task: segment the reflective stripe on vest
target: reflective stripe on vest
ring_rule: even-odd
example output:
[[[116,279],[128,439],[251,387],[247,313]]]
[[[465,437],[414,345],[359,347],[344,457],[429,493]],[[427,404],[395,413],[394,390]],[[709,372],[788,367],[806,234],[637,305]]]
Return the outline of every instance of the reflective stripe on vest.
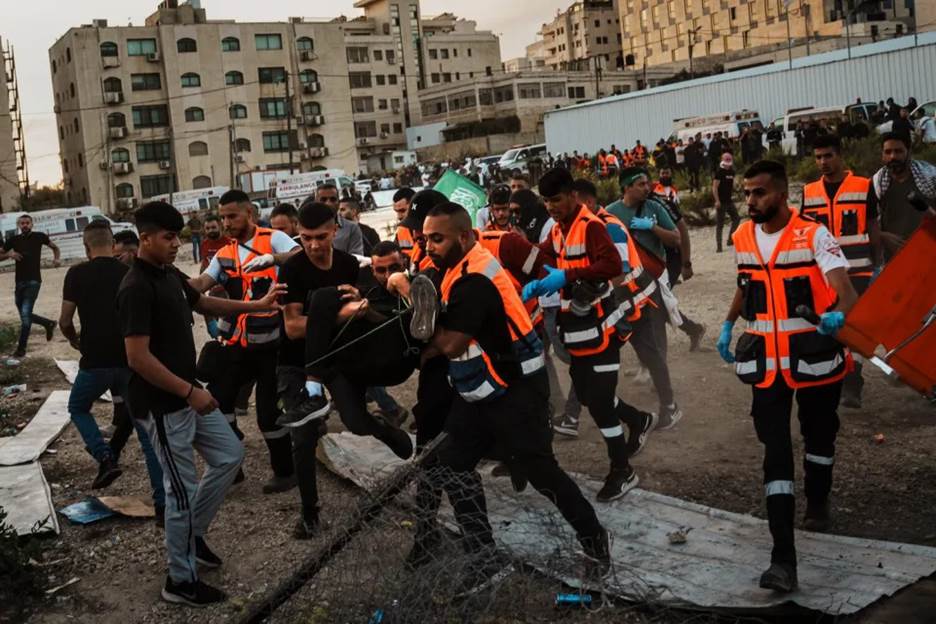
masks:
[[[517,276],[506,267],[506,263],[502,260],[501,245],[504,237],[509,232],[494,230],[479,232],[476,228],[475,233],[477,242],[495,257],[510,279],[519,294],[522,290],[521,276]],[[543,314],[538,297],[533,297],[523,303],[534,325],[537,325],[543,321]],[[525,262],[522,270],[525,278],[532,270],[539,250],[536,246],[530,245],[531,250]]]
[[[870,277],[873,270],[872,253],[868,232],[867,213],[867,198],[871,185],[871,180],[848,172],[841,184],[834,198],[829,198],[826,193],[825,185],[822,179],[806,185],[803,190],[803,214],[824,224],[837,239],[850,265],[849,274],[853,277]]]
[[[640,319],[641,309],[648,301],[657,288],[657,283],[651,274],[643,269],[642,262],[633,238],[628,228],[619,219],[604,208],[600,208],[595,215],[606,224],[614,224],[622,228],[627,238],[627,261],[631,271],[625,276],[623,284],[631,294],[631,300],[623,303],[630,308],[627,319],[630,323]]]
[[[215,256],[227,277],[226,287],[230,296],[246,301],[258,300],[276,284],[277,270],[273,267],[244,274],[242,269],[243,265],[261,255],[273,253],[271,240],[273,229],[256,227],[251,249],[242,264],[240,258],[238,241],[233,241],[218,251]],[[280,335],[280,325],[279,312],[269,312],[242,314],[220,319],[218,324],[219,336],[224,344],[244,347],[276,345]],[[264,286],[262,290],[255,295],[254,288]]]
[[[448,303],[452,289],[458,280],[469,274],[483,275],[493,283],[502,299],[509,334],[511,338],[511,357],[517,362],[522,376],[530,376],[544,369],[543,345],[533,329],[533,324],[508,273],[482,244],[475,244],[458,265],[447,271],[441,284],[441,298],[443,306]],[[508,385],[497,372],[489,356],[476,340],[472,338],[465,352],[449,361],[449,377],[455,390],[468,402],[476,402],[495,398],[505,392]]]
[[[411,249],[414,247],[415,243],[412,232],[409,228],[402,226],[398,226],[396,232],[395,238],[398,245],[403,252],[409,254]]]
[[[821,270],[815,261],[813,250],[814,239],[820,226],[817,222],[802,217],[795,211],[780,237],[772,259],[762,260],[756,239],[753,221],[742,224],[733,236],[738,272],[738,285],[742,292],[742,317],[746,322],[744,333],[737,343],[735,371],[742,381],[765,389],[773,384],[779,371],[788,387],[795,389],[832,383],[842,379],[850,367],[850,357],[838,342],[830,337],[819,334],[815,326],[795,313],[796,306],[805,305],[819,314],[832,308],[837,298],[835,291],[826,284]]]

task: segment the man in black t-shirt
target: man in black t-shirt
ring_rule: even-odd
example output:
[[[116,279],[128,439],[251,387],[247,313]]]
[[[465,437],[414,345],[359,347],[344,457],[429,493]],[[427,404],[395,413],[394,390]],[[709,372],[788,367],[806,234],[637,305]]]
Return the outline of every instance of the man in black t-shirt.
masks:
[[[223,561],[208,547],[204,537],[244,457],[243,447],[211,395],[196,382],[196,351],[192,332],[193,310],[206,315],[223,316],[279,310],[276,298],[285,292],[285,284],[275,284],[263,298],[249,302],[204,296],[188,284],[188,278],[172,265],[181,245],[179,234],[185,225],[181,214],[167,203],[150,201],[134,213],[140,236],[139,255],[121,283],[117,296],[119,320],[129,365],[133,372],[129,385],[129,405],[132,417],[142,419],[170,486],[166,494],[165,541],[168,553],[168,575],[161,594],[165,601],[199,607],[225,600],[225,593],[198,580],[197,566],[218,567]],[[199,481],[193,450],[198,450],[206,466]]]
[[[732,245],[732,235],[740,224],[740,217],[734,203],[733,196],[735,171],[733,167],[733,156],[729,153],[724,153],[721,157],[721,161],[714,174],[712,190],[714,198],[716,211],[716,248],[718,253],[722,252],[723,232],[725,217],[727,213],[731,220],[731,227],[727,239],[728,246]]]
[[[108,222],[94,219],[83,230],[83,240],[89,261],[70,268],[65,275],[61,313],[59,323],[62,333],[81,354],[79,369],[70,393],[68,407],[69,414],[84,442],[86,448],[100,465],[91,489],[104,488],[121,475],[118,459],[131,427],[135,428],[142,448],[152,489],[157,518],[164,516],[165,496],[162,480],[163,475],[148,435],[139,420],[131,420],[126,408],[127,385],[130,377],[122,337],[115,329],[118,325],[116,302],[118,289],[129,267],[113,256],[113,236]],[[115,409],[115,419],[127,433],[119,435],[116,431],[110,443],[105,441],[91,412],[91,407],[107,390],[111,391]],[[79,317],[81,330],[80,337],[72,322],[76,310]]]
[[[400,322],[383,324],[389,318],[369,308],[367,299],[362,299],[354,284],[358,283],[359,265],[355,256],[333,248],[332,244],[337,227],[332,210],[328,205],[312,201],[304,204],[299,212],[299,234],[303,252],[295,254],[281,268],[280,279],[289,284],[283,315],[283,340],[280,346],[277,370],[278,392],[284,413],[276,424],[290,428],[294,463],[302,504],[302,515],[293,532],[297,540],[314,536],[319,525],[315,451],[318,439],[324,432],[324,420],[331,406],[323,391],[326,386],[335,402],[341,419],[350,432],[360,435],[372,435],[386,444],[401,458],[406,459],[412,455],[412,442],[406,433],[367,412],[365,394],[368,386],[398,385],[409,377],[418,361],[416,355],[407,353]]]
[[[40,263],[42,246],[48,246],[53,252],[53,266],[60,267],[60,250],[45,233],[32,231],[33,222],[32,217],[25,213],[16,220],[20,233],[9,238],[4,242],[0,260],[11,258],[16,262],[15,273],[15,302],[21,321],[21,328],[17,348],[14,355],[18,357],[25,356],[28,339],[32,323],[37,323],[45,327],[47,342],[52,339],[55,326],[54,321],[33,313],[33,309],[41,287],[41,278]]]

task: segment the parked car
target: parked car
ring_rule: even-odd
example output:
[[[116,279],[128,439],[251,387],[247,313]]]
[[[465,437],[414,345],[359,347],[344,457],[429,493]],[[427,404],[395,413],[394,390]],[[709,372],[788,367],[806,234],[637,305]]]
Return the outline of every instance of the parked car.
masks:
[[[546,143],[540,144],[517,146],[508,150],[499,159],[498,164],[501,170],[510,171],[514,169],[519,169],[523,172],[528,172],[528,162],[535,157],[545,158],[547,155]]]

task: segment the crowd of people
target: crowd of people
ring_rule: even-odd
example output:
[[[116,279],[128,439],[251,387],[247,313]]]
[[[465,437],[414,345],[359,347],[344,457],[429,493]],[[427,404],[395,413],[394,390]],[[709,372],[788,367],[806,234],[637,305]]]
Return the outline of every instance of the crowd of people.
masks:
[[[150,201],[135,212],[137,232],[112,233],[107,221],[92,221],[82,233],[89,260],[67,270],[58,327],[82,356],[68,411],[99,470],[90,488],[105,488],[121,476],[120,452],[134,429],[142,447],[159,524],[165,528],[168,572],[161,594],[166,601],[198,607],[224,600],[224,592],[201,581],[198,570],[224,564],[208,540],[209,528],[231,485],[243,480],[244,433],[237,424],[238,407],[253,388],[258,428],[266,446],[271,475],[262,492],[298,491],[299,512],[292,536],[306,540],[319,532],[323,513],[316,482],[315,449],[333,410],[350,433],[374,437],[406,461],[444,432],[446,441],[420,465],[415,541],[406,563],[415,569],[432,560],[442,536],[435,517],[444,491],[452,503],[471,564],[459,595],[480,591],[511,568],[494,542],[477,465],[488,457],[519,491],[531,485],[557,507],[576,534],[589,565],[601,573],[611,566],[610,540],[591,503],[554,457],[552,435],[578,436],[582,407],[587,409],[606,443],[608,470],[595,499],[600,505],[624,497],[640,480],[631,462],[655,432],[675,428],[684,416],[667,362],[667,325],[687,333],[692,351],[699,349],[707,328],[689,318],[673,289],[693,276],[690,233],[682,219],[671,168],[696,162],[687,149],[700,142],[700,157],[717,171],[712,185],[722,215],[729,215],[738,287],[717,340],[718,352],[751,388],[754,427],[765,450],[764,477],[767,512],[774,547],[759,586],[786,593],[797,587],[790,415],[795,397],[805,438],[806,529],[827,531],[838,405],[861,406],[861,367],[833,337],[860,293],[923,220],[916,197],[936,206],[936,167],[910,158],[910,143],[892,133],[882,139],[882,169],[870,180],[846,171],[840,141],[834,134],[815,138],[811,148],[823,178],[807,187],[800,207],[790,208],[784,166],[766,159],[752,162],[736,185],[732,156],[718,136],[691,141],[670,167],[669,146],[600,151],[595,161],[574,155],[546,169],[535,186],[519,171],[489,189],[487,206],[473,215],[436,190],[400,188],[393,198],[398,224],[391,240],[358,222],[360,205],[326,183],[300,205],[277,205],[265,226],[245,192],[231,189],[220,198],[218,213],[197,219],[199,275],[185,275],[176,266],[186,219],[170,204]],[[38,254],[49,238],[33,232],[27,215],[0,255],[17,261],[16,290],[23,331],[17,353],[25,353],[31,322],[44,324],[50,338],[54,322],[31,314],[40,275]],[[619,386],[621,348],[630,343],[643,370],[657,392],[658,408],[650,413],[628,403]],[[572,174],[583,165],[618,177],[622,196],[607,206],[600,205],[594,183]],[[402,427],[409,414],[386,391],[417,374],[413,440]],[[114,396],[116,432],[106,441],[91,413],[91,403],[109,389]],[[549,396],[563,393],[556,361],[568,364],[569,390],[555,414]],[[197,346],[193,336],[193,313],[204,314],[211,339]],[[741,224],[732,196],[740,185],[751,221]],[[816,326],[792,312],[804,304],[820,316]],[[734,351],[730,348],[733,326],[740,317],[746,325]],[[654,181],[645,167],[651,158],[660,173]],[[199,477],[196,451],[206,467]]]

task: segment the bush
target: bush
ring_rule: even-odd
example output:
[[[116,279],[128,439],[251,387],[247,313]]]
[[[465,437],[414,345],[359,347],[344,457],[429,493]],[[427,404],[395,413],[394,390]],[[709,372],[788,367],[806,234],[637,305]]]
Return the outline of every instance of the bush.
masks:
[[[578,170],[573,172],[573,176],[578,179],[583,178],[592,182],[596,187],[598,204],[602,206],[606,206],[621,198],[621,191],[617,177],[600,178],[591,169],[584,171]]]
[[[10,352],[16,344],[18,340],[19,331],[19,327],[8,323],[2,323],[0,326],[0,352]]]
[[[715,224],[714,197],[711,191],[710,187],[704,187],[702,193],[688,193],[684,192],[680,194],[680,210],[687,225],[695,227],[709,226]]]
[[[21,616],[30,599],[42,594],[43,586],[43,578],[34,562],[40,559],[41,545],[35,537],[21,538],[13,527],[6,523],[7,511],[0,505],[0,607],[0,621],[10,616],[15,621]]]

